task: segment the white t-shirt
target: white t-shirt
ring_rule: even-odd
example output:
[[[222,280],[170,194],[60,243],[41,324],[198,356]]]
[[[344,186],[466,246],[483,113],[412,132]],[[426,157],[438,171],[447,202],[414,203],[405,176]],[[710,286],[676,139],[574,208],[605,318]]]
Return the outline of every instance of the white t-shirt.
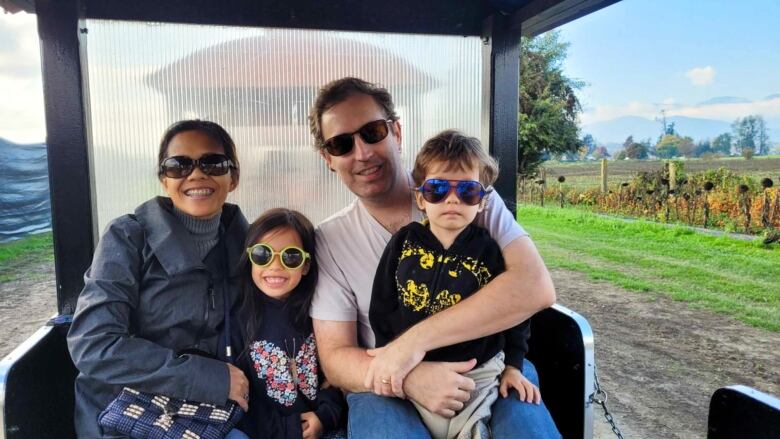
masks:
[[[313,319],[332,321],[358,321],[358,341],[361,347],[371,348],[375,346],[375,338],[369,322],[369,310],[375,273],[382,254],[392,235],[369,213],[359,199],[355,199],[351,204],[318,225],[316,231],[316,256],[319,267],[317,284],[310,314]],[[516,238],[527,235],[523,228],[517,223],[499,195],[494,191],[488,198],[486,208],[476,217],[476,224],[487,229],[502,249]],[[424,215],[410,199],[413,221],[421,221]]]

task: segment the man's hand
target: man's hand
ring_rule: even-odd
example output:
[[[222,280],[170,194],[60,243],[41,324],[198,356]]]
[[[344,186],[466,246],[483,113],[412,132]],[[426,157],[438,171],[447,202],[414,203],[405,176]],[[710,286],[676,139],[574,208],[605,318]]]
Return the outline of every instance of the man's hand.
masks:
[[[529,403],[540,404],[541,400],[540,390],[532,383],[516,368],[512,366],[506,366],[501,377],[499,390],[502,397],[506,398],[513,387],[518,393],[518,399]]]
[[[409,397],[430,411],[446,418],[451,418],[459,411],[463,409],[464,405],[470,398],[475,388],[475,383],[472,379],[462,375],[475,367],[476,359],[463,362],[422,362],[406,377],[404,389]]]
[[[249,383],[243,371],[231,364],[226,363],[228,367],[230,375],[230,387],[228,399],[235,401],[245,412],[248,411]]]
[[[321,422],[317,416],[314,412],[305,412],[301,413],[302,431],[302,435],[303,439],[318,439],[322,436],[323,432],[323,426]]]
[[[364,379],[365,388],[372,390],[376,395],[404,398],[403,382],[409,372],[423,360],[426,351],[419,350],[410,342],[406,341],[406,337],[402,336],[380,349],[368,349],[367,354],[373,357]]]

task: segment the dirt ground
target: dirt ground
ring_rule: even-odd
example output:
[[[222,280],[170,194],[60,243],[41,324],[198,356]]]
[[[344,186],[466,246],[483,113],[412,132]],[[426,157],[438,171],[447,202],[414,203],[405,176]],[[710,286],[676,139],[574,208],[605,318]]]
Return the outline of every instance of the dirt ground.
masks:
[[[780,393],[780,335],[748,326],[729,318],[651,294],[630,292],[603,282],[593,282],[583,274],[556,269],[553,273],[560,303],[578,312],[587,318],[595,334],[596,361],[602,386],[609,394],[608,405],[625,438],[705,438],[709,398],[718,387],[735,384],[744,384],[775,395]],[[25,266],[0,267],[0,273],[21,272],[27,275],[0,284],[0,356],[4,356],[42,325],[56,310],[54,277],[51,263],[29,263]],[[595,439],[614,437],[600,410],[597,406],[594,415]]]
[[[607,404],[625,438],[705,438],[709,400],[716,388],[736,384],[744,384],[774,395],[780,395],[780,335],[745,325],[730,318],[652,294],[630,292],[604,282],[590,281],[585,274],[555,269],[553,275],[560,303],[587,317],[595,335],[595,356],[601,384],[609,395]],[[600,408],[596,407],[594,414],[595,438],[614,438]]]
[[[56,305],[56,289],[53,263],[23,260],[11,262],[0,267],[0,275],[8,276],[13,279],[0,283],[0,358],[5,356],[42,326],[57,312]]]

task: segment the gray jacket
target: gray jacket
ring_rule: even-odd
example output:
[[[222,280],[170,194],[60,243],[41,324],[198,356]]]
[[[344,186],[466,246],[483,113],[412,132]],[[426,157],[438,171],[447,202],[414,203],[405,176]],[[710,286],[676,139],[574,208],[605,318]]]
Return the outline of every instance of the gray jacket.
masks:
[[[239,300],[238,260],[241,255],[248,224],[239,208],[229,204],[224,205],[221,220],[221,239],[202,262],[183,224],[172,214],[170,198],[157,197],[139,206],[133,215],[125,215],[111,222],[98,244],[91,266],[85,274],[85,286],[80,295],[67,340],[73,361],[80,372],[75,383],[75,423],[78,436],[84,438],[112,437],[102,433],[97,420],[99,414],[125,386],[149,392],[214,404],[225,404],[229,391],[229,371],[224,362],[195,355],[178,355],[184,349],[195,349],[216,355],[223,329],[225,293],[232,308]],[[229,286],[225,292],[223,278],[225,267],[230,267]]]

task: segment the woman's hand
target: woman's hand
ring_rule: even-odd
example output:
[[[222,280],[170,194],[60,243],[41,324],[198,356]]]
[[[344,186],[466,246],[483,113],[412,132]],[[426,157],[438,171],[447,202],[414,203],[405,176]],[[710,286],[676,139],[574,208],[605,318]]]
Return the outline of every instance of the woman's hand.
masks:
[[[323,426],[321,422],[317,416],[314,412],[303,412],[301,416],[303,439],[318,439],[322,436],[323,432]]]
[[[516,368],[512,366],[506,366],[502,374],[501,378],[499,391],[502,397],[506,398],[512,388],[516,389],[518,393],[518,399],[529,403],[540,404],[541,400],[540,390],[532,383]]]
[[[226,363],[228,367],[230,375],[230,387],[228,399],[235,401],[245,412],[248,411],[249,385],[248,381],[243,371],[231,364]]]

